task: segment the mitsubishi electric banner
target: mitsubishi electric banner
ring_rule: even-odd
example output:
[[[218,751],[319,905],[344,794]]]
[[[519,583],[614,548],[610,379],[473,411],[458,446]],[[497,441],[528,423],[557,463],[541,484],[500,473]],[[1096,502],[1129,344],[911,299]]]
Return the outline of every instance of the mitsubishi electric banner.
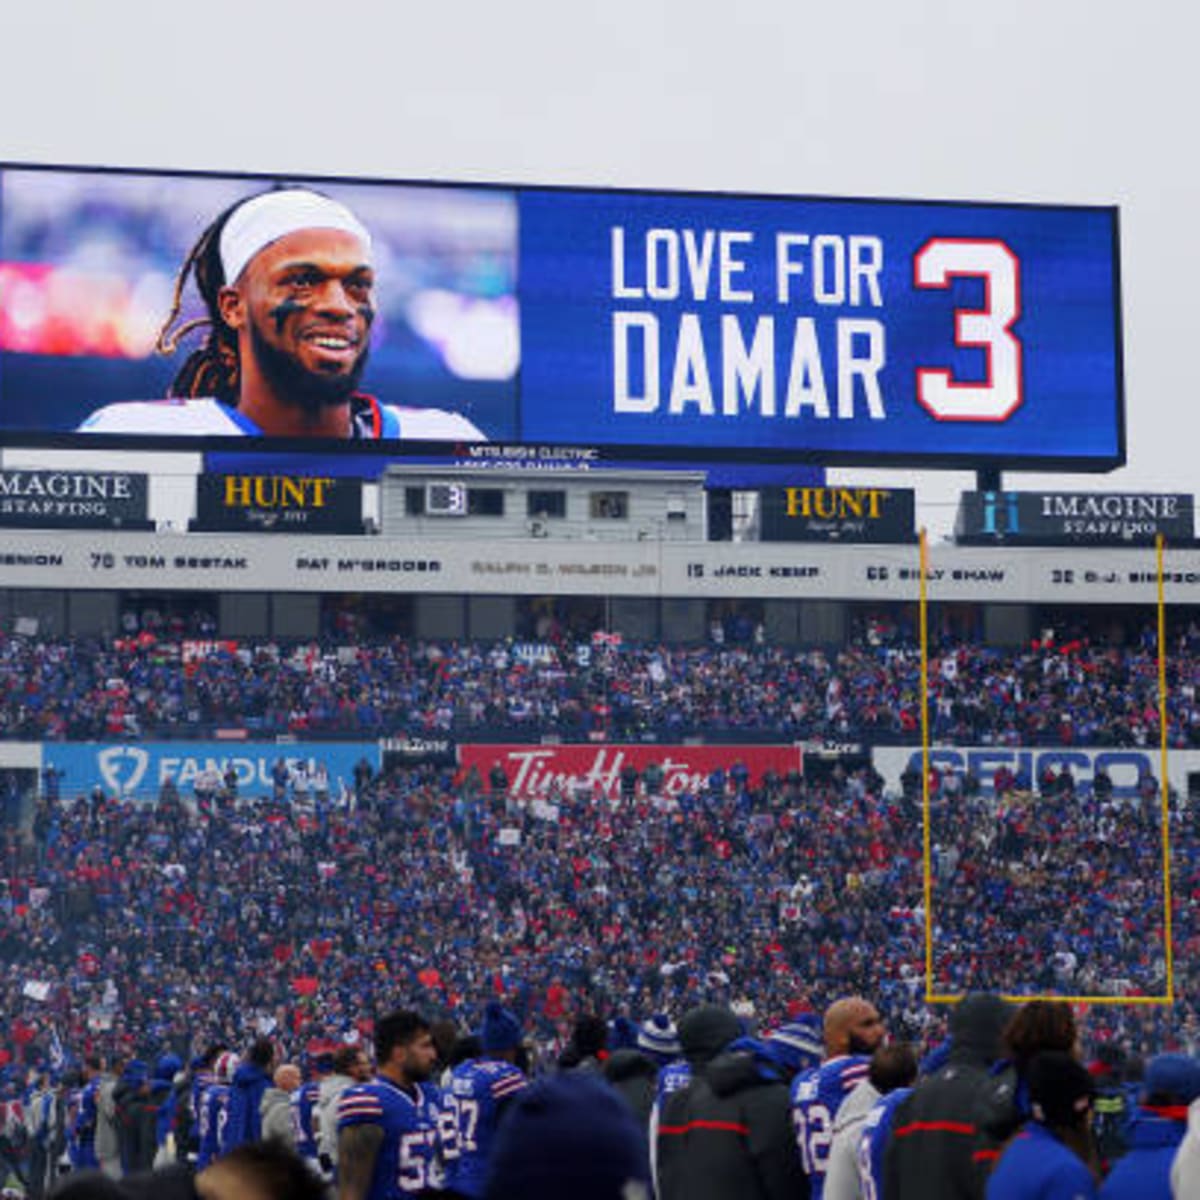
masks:
[[[1117,219],[1115,208],[444,185],[9,167],[0,170],[0,435],[11,444],[203,443],[203,447],[427,454],[485,447],[499,459],[568,460],[580,448],[614,460],[771,463],[891,462],[1108,469],[1124,461]]]
[[[154,800],[165,782],[172,781],[181,795],[191,797],[198,783],[215,776],[221,779],[231,768],[237,779],[239,795],[247,797],[272,795],[276,765],[282,760],[287,770],[289,794],[295,795],[300,775],[299,791],[311,794],[321,766],[325,772],[331,797],[354,785],[354,767],[365,758],[376,772],[380,763],[378,742],[312,743],[197,742],[180,741],[156,743],[64,743],[43,747],[44,762],[60,770],[63,795],[89,793],[97,784],[110,793]]]

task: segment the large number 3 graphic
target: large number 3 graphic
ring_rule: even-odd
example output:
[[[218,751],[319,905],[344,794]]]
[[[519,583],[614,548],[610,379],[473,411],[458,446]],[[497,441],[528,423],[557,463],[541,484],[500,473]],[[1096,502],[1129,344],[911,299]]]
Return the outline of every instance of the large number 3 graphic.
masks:
[[[985,283],[985,304],[983,310],[955,309],[955,339],[957,346],[981,348],[986,355],[987,374],[984,382],[957,382],[949,369],[918,367],[916,385],[918,402],[939,421],[1001,422],[1007,419],[1023,400],[1022,345],[1010,330],[1020,315],[1020,261],[1003,241],[988,239],[932,238],[914,256],[914,286],[921,288],[948,288],[955,277],[981,277]]]

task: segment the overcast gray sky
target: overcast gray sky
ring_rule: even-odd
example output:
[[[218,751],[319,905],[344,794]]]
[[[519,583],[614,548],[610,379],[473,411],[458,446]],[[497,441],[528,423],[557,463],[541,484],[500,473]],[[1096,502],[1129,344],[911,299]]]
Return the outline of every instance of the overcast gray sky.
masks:
[[[1198,342],[1194,276],[1200,268],[1200,241],[1194,227],[1200,168],[1190,133],[1200,106],[1200,76],[1194,62],[1200,18],[1190,6],[1153,0],[1133,6],[1102,0],[1008,0],[1002,5],[931,0],[903,3],[712,2],[512,0],[502,4],[208,0],[192,5],[135,0],[6,4],[0,20],[0,158],[19,161],[813,194],[1103,204],[1121,206],[1129,467],[1109,477],[1009,477],[1015,485],[1195,491],[1197,434],[1189,354]],[[916,478],[924,518],[934,530],[948,525],[953,497],[973,480],[967,473],[926,473]],[[844,471],[838,477],[905,482],[910,476]]]

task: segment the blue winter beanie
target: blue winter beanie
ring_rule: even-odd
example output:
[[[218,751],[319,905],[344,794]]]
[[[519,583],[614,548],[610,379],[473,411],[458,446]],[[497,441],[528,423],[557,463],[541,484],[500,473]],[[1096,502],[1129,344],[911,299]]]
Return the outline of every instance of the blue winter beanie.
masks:
[[[161,1056],[157,1061],[154,1073],[154,1079],[161,1081],[171,1082],[177,1073],[182,1070],[182,1059],[177,1055],[170,1052]]]
[[[516,1016],[496,1001],[492,1001],[486,1006],[480,1036],[484,1052],[500,1052],[512,1049],[520,1044],[522,1035],[521,1025]]]
[[[647,1200],[650,1195],[648,1151],[645,1134],[623,1098],[606,1083],[587,1073],[569,1071],[553,1075],[529,1087],[515,1100],[500,1127],[484,1193],[485,1200],[592,1200]]]
[[[678,1031],[668,1015],[660,1013],[650,1017],[640,1026],[637,1037],[637,1048],[650,1055],[663,1061],[678,1057],[681,1053]]]
[[[614,1018],[610,1024],[607,1047],[611,1051],[636,1048],[638,1040],[638,1026],[627,1016],[621,1015]]]
[[[772,1055],[792,1074],[818,1066],[822,1060],[824,1047],[821,1019],[814,1014],[805,1014],[781,1026],[767,1036],[767,1044]]]

